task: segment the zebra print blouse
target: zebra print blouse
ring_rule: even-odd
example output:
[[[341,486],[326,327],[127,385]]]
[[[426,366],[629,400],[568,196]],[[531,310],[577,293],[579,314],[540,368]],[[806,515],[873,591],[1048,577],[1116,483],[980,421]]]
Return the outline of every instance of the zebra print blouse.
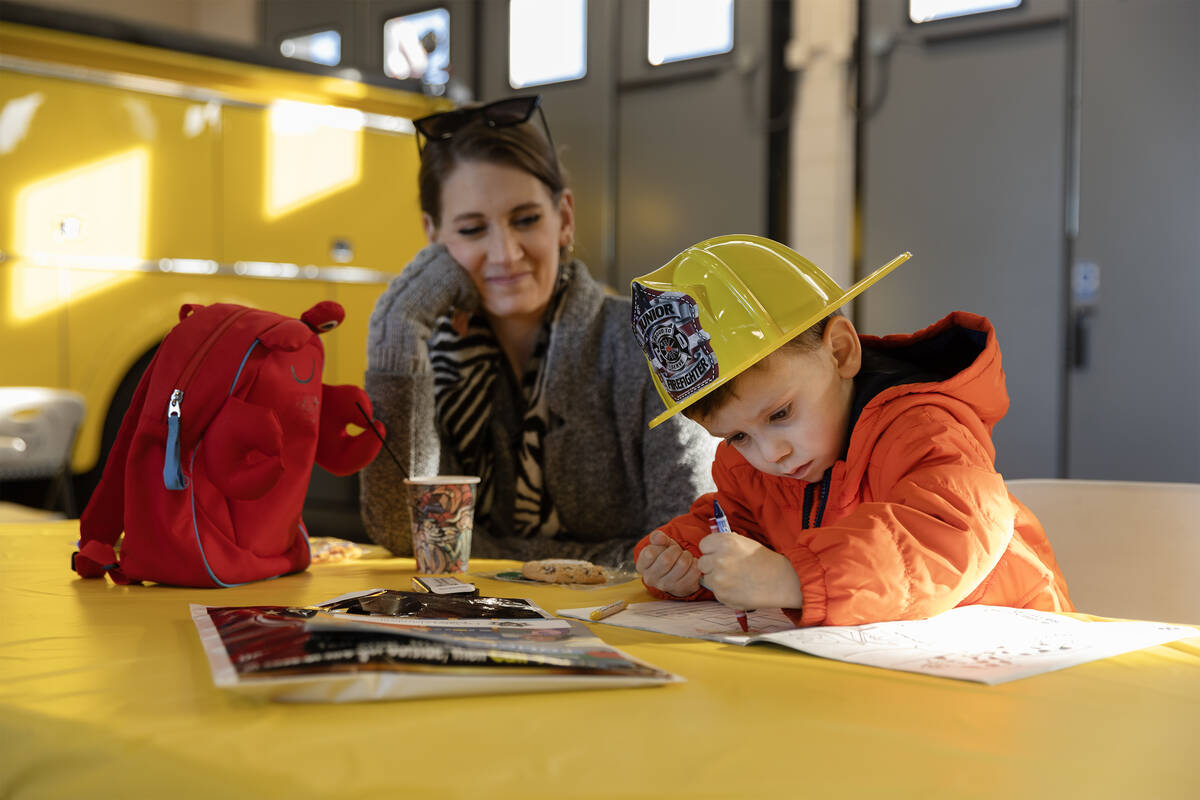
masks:
[[[488,435],[499,370],[507,368],[503,353],[485,318],[480,314],[471,315],[460,311],[438,318],[429,341],[429,354],[434,373],[434,400],[439,427],[447,434],[463,471],[480,476],[475,515],[486,518],[491,512],[494,489],[492,478],[493,444]],[[515,534],[526,537],[554,537],[562,529],[552,500],[545,488],[543,467],[544,453],[542,441],[547,429],[548,408],[544,391],[546,380],[546,355],[554,326],[558,320],[567,283],[565,270],[561,270],[531,357],[519,384],[525,408],[517,444],[513,521]]]

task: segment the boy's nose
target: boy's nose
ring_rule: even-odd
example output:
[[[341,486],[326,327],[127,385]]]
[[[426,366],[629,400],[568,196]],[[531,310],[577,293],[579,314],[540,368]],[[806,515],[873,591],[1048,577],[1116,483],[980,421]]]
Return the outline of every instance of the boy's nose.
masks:
[[[790,456],[792,449],[790,445],[786,440],[780,439],[768,439],[761,442],[761,451],[764,459],[770,463],[778,463]]]

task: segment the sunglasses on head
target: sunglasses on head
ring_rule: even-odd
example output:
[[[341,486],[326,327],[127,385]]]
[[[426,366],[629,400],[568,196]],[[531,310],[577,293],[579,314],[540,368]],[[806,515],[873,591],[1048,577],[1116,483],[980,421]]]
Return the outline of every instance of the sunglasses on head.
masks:
[[[540,104],[541,95],[530,95],[503,99],[475,107],[458,109],[431,115],[414,120],[413,124],[418,134],[416,138],[419,154],[423,151],[422,140],[436,142],[448,140],[467,125],[480,118],[491,128],[501,128],[528,122],[536,109],[550,146],[554,149],[553,141]]]

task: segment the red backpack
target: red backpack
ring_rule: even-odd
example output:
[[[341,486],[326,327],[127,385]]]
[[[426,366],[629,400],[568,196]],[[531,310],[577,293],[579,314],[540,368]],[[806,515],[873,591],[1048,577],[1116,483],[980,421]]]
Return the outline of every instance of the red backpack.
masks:
[[[109,574],[118,584],[150,581],[181,586],[224,587],[305,570],[311,558],[301,513],[314,461],[335,474],[347,476],[367,465],[379,451],[381,439],[366,430],[352,436],[346,430],[347,423],[368,424],[356,404],[369,416],[372,412],[365,391],[355,386],[327,386],[321,382],[324,354],[318,335],[337,326],[345,316],[341,305],[327,301],[310,308],[299,319],[233,304],[183,305],[179,324],[168,333],[140,381],[96,489],[82,515],[80,549],[72,555],[72,568],[85,579]],[[383,424],[375,421],[375,430],[382,436]],[[118,556],[114,547],[123,530]]]

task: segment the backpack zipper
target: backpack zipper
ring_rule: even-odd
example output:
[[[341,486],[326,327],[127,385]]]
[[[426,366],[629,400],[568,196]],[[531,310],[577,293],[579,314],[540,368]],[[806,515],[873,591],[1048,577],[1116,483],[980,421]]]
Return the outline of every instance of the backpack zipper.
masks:
[[[179,429],[182,419],[182,406],[185,390],[202,360],[230,326],[240,317],[252,309],[243,308],[227,316],[204,341],[186,365],[169,398],[167,413],[168,433],[163,470],[164,485],[169,489],[180,490],[186,488],[187,484],[181,470]]]

